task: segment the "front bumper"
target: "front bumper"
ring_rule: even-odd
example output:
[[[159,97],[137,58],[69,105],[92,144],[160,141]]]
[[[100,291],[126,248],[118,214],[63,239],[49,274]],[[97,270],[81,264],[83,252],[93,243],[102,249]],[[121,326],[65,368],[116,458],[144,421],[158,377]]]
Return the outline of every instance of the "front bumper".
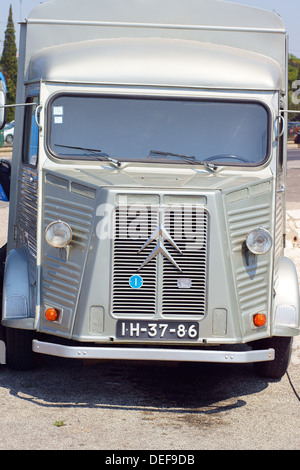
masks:
[[[33,352],[66,358],[93,359],[130,360],[156,361],[195,362],[234,363],[248,363],[270,361],[274,360],[275,356],[274,349],[239,351],[203,350],[183,349],[153,348],[146,348],[114,347],[110,346],[102,347],[68,346],[54,343],[42,342],[37,340],[33,340]]]

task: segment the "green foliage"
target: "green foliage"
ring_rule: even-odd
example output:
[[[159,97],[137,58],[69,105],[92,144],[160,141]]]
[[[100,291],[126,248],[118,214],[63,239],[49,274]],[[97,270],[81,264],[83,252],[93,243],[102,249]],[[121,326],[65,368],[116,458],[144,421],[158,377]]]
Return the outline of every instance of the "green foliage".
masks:
[[[300,59],[295,56],[291,54],[289,54],[288,68],[289,72],[288,80],[289,82],[289,87],[291,88],[293,81],[300,79],[299,73],[300,67]]]
[[[3,51],[1,61],[2,72],[5,78],[6,83],[7,87],[7,104],[15,104],[16,100],[17,74],[17,50],[15,38],[15,31],[12,12],[12,6],[10,5],[8,20],[5,35]],[[14,119],[15,109],[14,107],[10,108],[7,108],[7,121],[9,122]]]
[[[61,427],[65,425],[64,421],[60,420],[58,420],[54,422],[54,426],[59,427]]]
[[[300,93],[296,91],[300,89],[300,59],[290,53],[288,64],[288,110],[295,110],[300,111],[300,104],[297,104],[298,101],[300,101]],[[296,113],[294,114],[290,113],[289,116],[289,121],[300,121],[300,114]]]

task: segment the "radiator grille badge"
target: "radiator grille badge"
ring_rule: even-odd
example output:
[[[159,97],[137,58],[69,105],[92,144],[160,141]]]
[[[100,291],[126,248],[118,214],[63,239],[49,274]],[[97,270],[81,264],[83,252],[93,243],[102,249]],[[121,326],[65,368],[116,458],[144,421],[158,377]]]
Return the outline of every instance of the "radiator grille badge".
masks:
[[[164,239],[168,241],[181,255],[183,253],[166,230],[161,224],[153,233],[146,242],[140,249],[138,252],[139,253],[145,249],[152,241],[158,239],[157,243],[155,247],[146,259],[138,269],[139,271],[156,256],[160,253],[168,259],[178,270],[182,272],[182,270],[169,252],[165,247],[163,243]]]

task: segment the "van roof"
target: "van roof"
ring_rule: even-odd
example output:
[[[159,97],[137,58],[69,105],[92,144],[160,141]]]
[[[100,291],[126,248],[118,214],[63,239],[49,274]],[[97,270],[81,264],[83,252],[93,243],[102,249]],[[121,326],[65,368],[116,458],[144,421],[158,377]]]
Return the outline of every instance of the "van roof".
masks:
[[[111,22],[117,25],[118,23],[137,24],[196,25],[219,27],[254,28],[281,30],[285,29],[280,16],[276,13],[223,0],[84,0],[53,0],[44,2],[36,6],[29,15],[29,21],[41,20],[93,22]]]
[[[184,60],[184,51],[188,45],[192,46],[188,54],[189,60],[188,68],[192,69],[192,58],[198,61],[203,60],[211,66],[211,61],[206,53],[202,44],[224,65],[224,61],[221,57],[222,47],[240,49],[243,53],[223,49],[232,71],[239,59],[246,62],[247,52],[256,54],[256,64],[252,70],[262,74],[264,67],[258,55],[264,56],[267,62],[266,69],[272,65],[266,58],[272,59],[278,63],[282,73],[283,89],[286,73],[286,38],[284,25],[280,17],[273,12],[221,0],[84,0],[53,0],[42,3],[34,8],[23,26],[26,30],[26,42],[23,33],[20,40],[20,48],[24,55],[24,72],[25,80],[29,79],[28,70],[32,79],[36,75],[32,62],[29,70],[29,63],[33,55],[44,49],[55,46],[57,55],[64,58],[67,46],[70,53],[82,42],[81,50],[87,52],[88,41],[99,40],[95,46],[105,57],[108,64],[107,52],[115,54],[123,48],[133,58],[134,51],[147,39],[149,53],[157,48],[160,39],[162,49],[156,62],[156,66],[168,51],[174,55],[175,48],[171,44],[167,44],[167,40],[178,41],[180,60]],[[274,83],[268,84],[268,88],[277,88],[278,78],[274,78],[274,66],[271,75]],[[54,66],[54,58],[50,52],[43,51]],[[102,42],[100,40],[116,40],[115,45]],[[136,47],[128,46],[131,39],[135,40]],[[144,55],[143,59],[151,67],[150,60]],[[263,83],[255,83],[256,77],[252,86],[261,87]],[[67,66],[70,74],[72,66],[70,62]],[[194,70],[201,66],[195,63]],[[93,77],[91,72],[91,78],[86,78],[89,82]],[[200,47],[193,45],[197,41]],[[123,46],[119,43],[126,40]],[[81,72],[78,65],[77,72]],[[61,52],[57,49],[61,46]],[[83,53],[81,59],[84,61]],[[186,41],[185,46],[182,41]]]
[[[278,63],[271,59],[258,54],[227,46],[176,39],[159,39],[155,38],[141,39],[104,39],[88,41],[47,48],[36,53],[30,61],[28,79],[33,81],[39,80],[59,82],[116,84],[162,86],[193,87],[227,89],[276,90],[281,88],[283,83],[282,73]]]

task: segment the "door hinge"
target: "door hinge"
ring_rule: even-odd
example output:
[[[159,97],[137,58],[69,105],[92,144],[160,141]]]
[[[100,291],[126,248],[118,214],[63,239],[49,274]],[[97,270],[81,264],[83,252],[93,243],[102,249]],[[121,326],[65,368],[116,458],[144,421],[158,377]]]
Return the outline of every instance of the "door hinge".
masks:
[[[18,236],[18,229],[17,225],[14,225],[13,228],[13,239],[16,240],[17,240]]]

